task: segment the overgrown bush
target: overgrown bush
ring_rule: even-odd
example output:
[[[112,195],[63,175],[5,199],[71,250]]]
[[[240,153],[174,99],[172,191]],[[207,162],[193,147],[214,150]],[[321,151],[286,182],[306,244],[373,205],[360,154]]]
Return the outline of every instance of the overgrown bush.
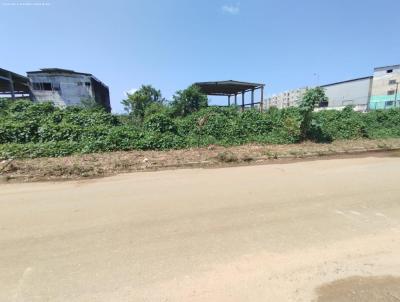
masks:
[[[0,100],[0,158],[54,157],[80,153],[103,152],[121,150],[161,150],[203,146],[214,144],[228,146],[249,143],[261,143],[284,144],[300,142],[303,138],[302,131],[304,116],[299,108],[273,109],[262,113],[255,110],[240,111],[234,108],[207,107],[184,117],[174,118],[167,110],[150,112],[145,117],[143,123],[135,124],[126,116],[117,116],[96,108],[71,107],[64,109],[55,108],[51,103],[38,104],[27,101],[16,101]],[[310,125],[306,135],[307,139],[323,142],[339,139],[376,138],[387,137],[400,137],[400,109],[395,109],[365,113],[354,112],[350,107],[340,111],[329,110],[312,113]]]
[[[162,113],[156,113],[152,115],[151,115],[145,119],[144,124],[144,129],[150,131],[158,132],[161,133],[165,133],[169,132],[172,133],[176,133],[177,129],[173,119],[166,114]]]
[[[397,109],[381,110],[372,111],[365,115],[364,119],[365,125],[365,130],[369,138],[381,138],[396,137],[400,137],[400,110],[398,107]]]
[[[318,141],[330,141],[340,139],[356,139],[369,137],[366,131],[365,117],[366,115],[362,113],[353,111],[352,107],[347,107],[341,111],[333,110],[326,110],[319,112],[313,114],[312,125],[308,136]]]

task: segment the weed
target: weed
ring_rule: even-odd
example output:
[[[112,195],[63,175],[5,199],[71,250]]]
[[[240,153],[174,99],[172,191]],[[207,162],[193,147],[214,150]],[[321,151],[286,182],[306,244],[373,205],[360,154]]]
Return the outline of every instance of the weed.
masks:
[[[252,155],[246,154],[242,156],[241,160],[246,162],[250,162],[254,160],[254,157],[250,156]]]
[[[268,150],[263,153],[263,154],[267,156],[270,159],[278,159],[278,154],[277,152],[273,152],[273,151]]]
[[[238,161],[238,159],[237,155],[231,152],[225,151],[224,152],[218,153],[217,157],[219,161],[227,163],[236,162]]]

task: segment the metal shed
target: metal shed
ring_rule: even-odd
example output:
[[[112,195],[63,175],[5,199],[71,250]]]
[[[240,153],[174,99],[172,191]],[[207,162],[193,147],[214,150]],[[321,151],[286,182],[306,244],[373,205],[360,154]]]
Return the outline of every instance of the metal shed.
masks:
[[[29,98],[31,94],[29,82],[29,79],[26,77],[4,69],[0,68],[0,96],[11,96],[12,99],[15,99],[17,96],[22,97],[28,96]]]
[[[228,96],[228,106],[231,106],[231,97],[234,97],[234,105],[238,107],[237,96],[241,94],[241,107],[243,111],[246,106],[250,106],[254,109],[254,105],[259,104],[261,112],[263,109],[263,100],[264,88],[265,84],[245,82],[230,80],[227,81],[201,82],[194,83],[194,85],[198,86],[204,94],[210,95],[221,96]],[[254,92],[259,88],[261,92],[261,96],[259,101],[254,101]],[[245,92],[251,92],[251,102],[246,104],[245,101]]]

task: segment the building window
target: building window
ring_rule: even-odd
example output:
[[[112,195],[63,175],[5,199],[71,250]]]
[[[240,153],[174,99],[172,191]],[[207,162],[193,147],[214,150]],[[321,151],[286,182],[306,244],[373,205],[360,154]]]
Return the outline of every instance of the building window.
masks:
[[[394,90],[390,90],[386,93],[389,95],[394,95],[395,93],[395,91]]]
[[[395,101],[386,101],[385,104],[385,108],[387,106],[388,107],[393,106],[394,102]]]
[[[41,90],[52,91],[52,84],[47,82],[35,82],[37,83],[33,83],[33,89],[36,90]]]
[[[389,80],[389,85],[392,85],[397,84],[396,80]]]
[[[41,90],[41,86],[40,83],[33,83],[33,89],[36,90]]]
[[[42,83],[43,85],[43,90],[50,91],[52,90],[52,86],[51,83]]]
[[[79,86],[82,86],[83,84],[83,82],[77,82],[78,87]]]
[[[393,69],[389,69],[388,71],[387,69],[387,73],[392,73],[393,71]]]
[[[85,82],[85,86],[89,88],[91,85],[91,83],[89,82]]]

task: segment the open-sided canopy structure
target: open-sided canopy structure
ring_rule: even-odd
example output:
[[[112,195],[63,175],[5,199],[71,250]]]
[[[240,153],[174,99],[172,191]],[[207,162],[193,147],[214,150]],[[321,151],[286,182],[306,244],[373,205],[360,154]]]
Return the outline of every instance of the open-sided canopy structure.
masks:
[[[253,108],[255,104],[260,104],[260,109],[262,110],[263,104],[263,100],[264,84],[229,80],[227,81],[201,82],[194,83],[194,85],[198,86],[204,94],[210,95],[221,96],[228,96],[228,106],[232,105],[231,104],[231,97],[234,96],[234,103],[237,107],[237,98],[238,94],[242,94],[242,103],[241,105],[242,109],[249,105]],[[260,101],[254,101],[254,92],[257,88],[261,90],[261,96]],[[245,105],[245,99],[244,97],[246,92],[251,92],[251,102]]]
[[[12,99],[15,99],[16,96],[26,96],[24,95],[30,96],[29,79],[26,77],[4,69],[0,69],[0,95],[6,95],[11,96]]]

